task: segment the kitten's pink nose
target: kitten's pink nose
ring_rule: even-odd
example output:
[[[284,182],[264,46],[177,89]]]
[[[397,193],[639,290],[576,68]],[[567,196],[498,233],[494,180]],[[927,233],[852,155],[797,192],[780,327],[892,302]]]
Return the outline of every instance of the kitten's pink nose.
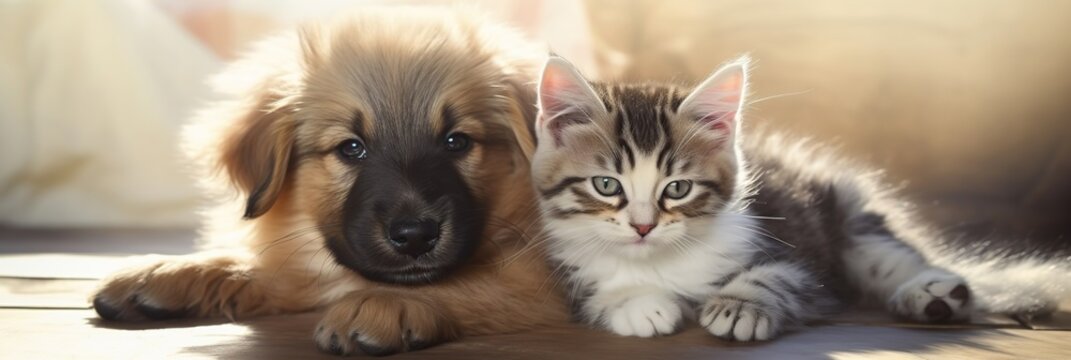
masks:
[[[655,226],[654,224],[630,224],[636,231],[640,236],[644,236],[648,234]]]

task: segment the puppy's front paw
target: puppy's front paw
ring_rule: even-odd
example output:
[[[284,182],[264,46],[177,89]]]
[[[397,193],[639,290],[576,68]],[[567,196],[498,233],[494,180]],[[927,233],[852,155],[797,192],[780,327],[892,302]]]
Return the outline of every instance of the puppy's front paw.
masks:
[[[630,297],[622,300],[619,305],[607,311],[610,330],[619,335],[628,336],[649,337],[659,335],[667,335],[676,332],[682,321],[681,306],[668,296],[662,293],[653,293]]]
[[[256,313],[264,308],[258,297],[259,291],[253,286],[249,286],[248,266],[232,257],[192,255],[177,257],[164,257],[154,256],[142,258],[140,264],[119,271],[103,281],[92,299],[93,307],[100,317],[106,320],[139,321],[169,319],[183,317],[202,317],[223,315],[233,318],[240,315]]]
[[[970,301],[970,290],[964,279],[956,275],[941,270],[933,269],[923,272],[899,287],[889,300],[888,307],[895,314],[917,322],[934,323],[964,321],[969,318],[971,310]]]
[[[333,354],[346,355],[362,352],[366,354],[378,356],[400,352],[418,350],[459,337],[460,333],[444,308],[437,306],[432,299],[407,292],[387,290],[365,290],[353,292],[329,307],[315,332],[315,339],[320,349]]]
[[[715,336],[726,340],[745,341],[758,341],[769,340],[778,334],[782,329],[784,320],[776,316],[774,312],[765,305],[760,303],[731,297],[716,297],[705,303],[700,312],[699,323],[709,332]]]

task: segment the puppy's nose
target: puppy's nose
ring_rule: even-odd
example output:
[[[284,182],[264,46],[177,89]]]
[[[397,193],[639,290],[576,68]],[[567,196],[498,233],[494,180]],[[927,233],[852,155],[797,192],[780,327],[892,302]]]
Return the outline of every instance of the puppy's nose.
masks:
[[[630,224],[636,231],[640,236],[644,236],[648,234],[656,225],[652,224]]]
[[[395,220],[390,224],[389,231],[390,242],[398,252],[415,258],[431,250],[435,245],[439,236],[439,224],[433,220],[404,218]]]

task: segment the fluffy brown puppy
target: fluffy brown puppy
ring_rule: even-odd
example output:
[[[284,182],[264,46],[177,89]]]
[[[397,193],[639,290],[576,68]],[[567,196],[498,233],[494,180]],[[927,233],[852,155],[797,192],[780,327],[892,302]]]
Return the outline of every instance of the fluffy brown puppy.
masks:
[[[223,201],[208,214],[203,238],[212,250],[187,256],[154,258],[107,278],[93,299],[95,310],[104,319],[134,321],[181,317],[228,317],[232,319],[328,307],[314,337],[322,349],[339,354],[361,353],[384,354],[417,349],[465,335],[507,332],[567,319],[567,311],[551,283],[539,250],[531,251],[526,231],[538,229],[527,158],[532,149],[531,121],[534,114],[534,80],[546,54],[510,30],[456,10],[398,9],[364,11],[261,43],[250,56],[236,63],[218,81],[229,100],[209,108],[186,130],[186,148],[204,176],[209,196]]]

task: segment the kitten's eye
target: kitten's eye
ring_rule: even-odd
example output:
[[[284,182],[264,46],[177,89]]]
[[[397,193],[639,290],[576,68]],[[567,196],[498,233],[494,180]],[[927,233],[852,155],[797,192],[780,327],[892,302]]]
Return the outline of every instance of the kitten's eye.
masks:
[[[692,182],[687,180],[680,180],[668,183],[663,193],[667,198],[674,199],[679,199],[683,198],[688,195],[692,187]]]
[[[595,188],[601,195],[606,196],[613,196],[621,193],[621,185],[619,181],[613,178],[609,177],[601,177],[597,176],[592,178],[592,181]]]
[[[367,150],[362,142],[356,139],[349,139],[340,143],[337,147],[337,152],[343,159],[350,160],[361,160],[367,158]]]
[[[471,140],[466,134],[462,133],[452,133],[448,135],[444,141],[445,147],[447,151],[458,152],[466,150],[470,148],[471,144]]]

